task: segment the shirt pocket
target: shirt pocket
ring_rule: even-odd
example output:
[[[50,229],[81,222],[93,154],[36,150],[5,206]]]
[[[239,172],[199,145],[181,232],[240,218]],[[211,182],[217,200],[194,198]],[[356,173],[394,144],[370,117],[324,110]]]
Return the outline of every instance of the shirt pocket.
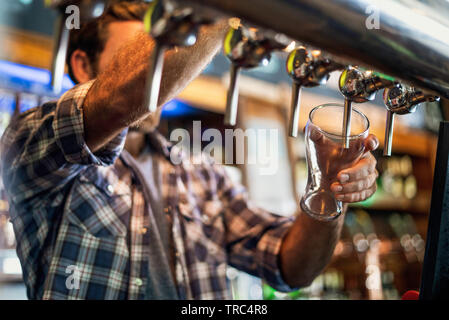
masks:
[[[80,174],[79,178],[75,184],[69,204],[69,208],[67,216],[69,221],[94,236],[99,238],[106,237],[126,237],[132,205],[132,195],[130,186],[124,185],[109,167],[91,167]]]
[[[178,206],[181,215],[184,232],[186,238],[185,242],[190,251],[194,253],[196,259],[201,262],[206,262],[215,266],[226,262],[225,237],[223,219],[223,212],[221,203],[217,201],[208,201],[198,204],[194,201],[185,199],[180,199]]]

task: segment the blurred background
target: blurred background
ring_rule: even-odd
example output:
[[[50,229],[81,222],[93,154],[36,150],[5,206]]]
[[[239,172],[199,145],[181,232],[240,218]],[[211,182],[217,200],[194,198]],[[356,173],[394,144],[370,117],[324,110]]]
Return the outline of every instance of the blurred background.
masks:
[[[374,153],[378,161],[378,190],[374,196],[366,201],[351,205],[345,217],[345,226],[331,263],[311,286],[288,294],[277,292],[257,279],[229,267],[228,275],[234,299],[399,299],[406,290],[419,289],[424,251],[436,148],[438,124],[442,120],[449,120],[448,106],[443,102],[427,103],[412,114],[397,117],[394,133],[393,156],[388,158],[382,157],[382,151],[386,110],[379,94],[375,101],[355,106],[370,118],[370,132],[376,134],[381,141],[380,149]],[[286,216],[294,214],[306,184],[307,172],[303,135],[294,139],[287,136],[291,80],[285,70],[286,53],[275,53],[268,66],[242,72],[239,111],[237,127],[244,129],[277,129],[277,157],[268,157],[269,161],[277,161],[278,170],[272,175],[261,175],[257,164],[239,164],[226,166],[231,177],[247,186],[252,202],[268,210]],[[0,0],[0,135],[4,130],[13,116],[57,97],[53,94],[50,85],[50,72],[53,26],[57,13],[44,7],[42,0]],[[186,128],[192,133],[194,120],[201,120],[201,131],[214,127],[224,133],[228,127],[222,125],[229,74],[229,60],[221,54],[216,57],[199,78],[192,82],[179,96],[164,107],[160,131],[169,138],[173,129]],[[20,263],[15,253],[15,240],[9,217],[5,192],[0,181],[0,299],[26,299],[25,287],[22,282]],[[331,102],[344,103],[337,84],[339,73],[332,74],[327,85],[314,88],[304,88],[301,102],[300,129],[304,128],[309,110],[318,105]],[[65,75],[63,92],[72,87],[74,83]],[[256,150],[248,147],[247,157]],[[265,144],[270,143],[267,135]]]

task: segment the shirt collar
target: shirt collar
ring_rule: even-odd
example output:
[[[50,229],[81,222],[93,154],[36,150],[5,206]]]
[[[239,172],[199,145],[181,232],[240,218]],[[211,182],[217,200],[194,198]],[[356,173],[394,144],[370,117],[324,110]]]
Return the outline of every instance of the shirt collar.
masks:
[[[168,159],[170,158],[171,147],[172,148],[173,147],[172,143],[168,141],[165,137],[156,130],[148,134],[147,132],[145,135],[145,147],[143,151],[143,153],[148,152],[154,152],[154,151],[162,155]]]

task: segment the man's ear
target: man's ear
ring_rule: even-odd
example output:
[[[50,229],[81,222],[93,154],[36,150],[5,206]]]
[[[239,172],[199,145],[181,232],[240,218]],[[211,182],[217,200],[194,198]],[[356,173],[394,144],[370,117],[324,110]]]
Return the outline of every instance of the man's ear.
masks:
[[[93,68],[87,55],[85,52],[77,48],[72,54],[70,58],[70,62],[72,69],[73,74],[79,83],[84,83],[92,79],[93,79]]]

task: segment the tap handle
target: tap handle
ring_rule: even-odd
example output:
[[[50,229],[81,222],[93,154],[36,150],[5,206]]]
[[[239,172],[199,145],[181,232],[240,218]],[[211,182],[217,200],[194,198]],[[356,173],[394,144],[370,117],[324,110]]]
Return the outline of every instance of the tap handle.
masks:
[[[239,89],[238,85],[240,76],[240,67],[232,62],[230,72],[230,84],[228,90],[227,96],[225,116],[224,120],[225,124],[235,126],[236,122],[238,107],[238,103]]]
[[[409,108],[409,96],[411,92],[411,88],[407,88],[407,87],[401,84],[397,84],[396,86],[389,88],[385,88],[383,95],[383,99],[385,107],[390,111],[401,114],[409,113],[408,106]]]
[[[385,132],[385,142],[383,154],[385,156],[390,156],[391,154],[393,136],[394,118],[395,114],[406,114],[415,112],[417,107],[420,103],[428,101],[430,102],[439,100],[439,97],[432,95],[427,95],[416,89],[399,83],[397,83],[393,86],[385,89],[383,95],[384,104],[387,109],[387,116]]]
[[[387,114],[385,130],[384,146],[383,155],[386,156],[391,156],[393,136],[394,124],[394,118],[396,113],[401,114],[412,112],[415,110],[409,110],[408,103],[408,98],[411,91],[406,87],[398,83],[395,86],[384,89],[383,96],[384,104],[387,109]]]
[[[292,87],[291,110],[290,118],[289,123],[289,135],[292,137],[297,137],[300,111],[300,101],[301,87],[308,82],[308,76],[311,65],[311,59],[309,54],[305,47],[301,46],[291,51],[286,61],[286,68],[289,75],[293,80]]]
[[[426,94],[416,88],[407,86],[403,84],[397,83],[394,87],[386,88],[384,91],[383,97],[384,103],[387,109],[397,114],[404,114],[413,113],[416,109],[419,104],[425,102],[430,102],[439,101],[439,97],[434,95]]]
[[[286,70],[288,74],[294,81],[302,84],[306,84],[312,64],[312,60],[310,55],[306,48],[301,46],[296,48],[290,52],[287,58],[286,63]]]
[[[385,88],[392,87],[397,83],[394,79],[380,73],[365,69],[351,66],[347,66],[341,74],[339,81],[339,88],[341,93],[346,97],[357,103],[361,103],[374,100],[377,91]]]
[[[152,55],[150,59],[148,75],[146,83],[144,102],[150,112],[156,111],[158,104],[165,52],[169,49],[175,46],[191,46],[196,43],[199,25],[203,23],[206,24],[210,22],[205,20],[200,20],[194,16],[192,8],[188,7],[178,7],[170,1],[155,0],[151,4],[146,13],[144,20],[145,30],[155,39],[155,44]]]
[[[225,36],[223,44],[223,50],[226,57],[233,63],[239,66],[239,67],[248,69],[260,66],[266,66],[270,62],[271,56],[271,52],[277,49],[268,41],[257,31],[240,25],[238,28],[230,28]]]
[[[391,156],[392,145],[393,135],[394,123],[394,119],[395,113],[389,110],[388,109],[387,114],[385,132],[384,146],[383,155],[386,156]]]
[[[304,46],[300,46],[290,52],[286,62],[286,67],[288,75],[302,86],[307,87],[312,87],[325,84],[329,78],[331,72],[343,68],[344,66],[329,59],[323,56],[320,50],[313,50],[309,52]]]
[[[365,78],[364,74],[356,68],[349,66],[347,66],[343,71],[339,79],[339,87],[340,91],[345,98],[344,103],[343,126],[342,125],[343,147],[345,149],[349,148],[349,140],[351,128],[352,102],[364,102],[368,100],[365,93]]]
[[[55,26],[55,45],[53,51],[53,59],[51,69],[51,85],[55,94],[59,94],[61,92],[64,75],[65,62],[67,51],[69,39],[69,29],[65,25],[65,16],[61,14],[57,19]]]
[[[71,5],[76,5],[81,13],[79,15],[81,24],[98,17],[102,14],[107,6],[107,0],[91,0],[87,1],[73,0],[46,0],[44,4],[48,7],[52,8],[58,11],[58,16],[55,23],[54,45],[53,52],[53,58],[51,66],[51,85],[54,93],[57,94],[61,93],[64,76],[65,63],[69,39],[69,35],[71,26],[66,24],[66,8]]]
[[[144,102],[150,112],[154,112],[157,110],[159,97],[160,88],[160,84],[162,79],[162,75],[164,58],[164,54],[167,49],[162,44],[156,41],[150,61],[149,68],[146,85]]]
[[[292,137],[297,137],[299,116],[300,112],[300,95],[302,87],[313,87],[321,84],[325,84],[329,78],[329,73],[335,70],[342,68],[342,65],[336,63],[322,56],[321,51],[317,50],[314,50],[310,52],[304,47],[300,46],[291,51],[286,61],[286,69],[289,76],[293,79],[292,90],[291,111],[289,129],[289,135]]]
[[[348,150],[349,146],[349,139],[351,131],[351,126],[352,106],[352,102],[349,98],[345,98],[344,104],[343,125],[342,133],[343,139],[343,148]]]
[[[393,87],[396,81],[387,79],[379,74],[369,70],[365,70],[349,66],[344,69],[339,80],[339,89],[345,98],[343,126],[343,134],[344,139],[343,143],[344,149],[349,147],[350,124],[352,108],[351,105],[352,102],[361,103],[373,100],[375,97],[377,91],[386,87]]]
[[[298,82],[294,81],[292,85],[291,111],[289,127],[289,135],[292,137],[297,137],[298,133],[299,120],[300,112],[300,104],[301,86]]]
[[[234,126],[236,122],[238,105],[239,89],[238,85],[240,76],[240,70],[243,68],[251,68],[268,64],[270,60],[271,56],[270,52],[279,48],[277,41],[269,41],[261,36],[262,35],[255,30],[240,26],[237,28],[230,28],[225,37],[223,45],[224,54],[228,57],[231,62],[230,73],[230,83],[227,95],[226,110],[224,120],[225,124]]]
[[[375,99],[375,91],[368,90],[367,85],[370,74],[370,71],[363,71],[357,68],[351,66],[347,66],[343,71],[340,76],[339,81],[339,89],[341,93],[345,98],[357,103],[361,103]]]

